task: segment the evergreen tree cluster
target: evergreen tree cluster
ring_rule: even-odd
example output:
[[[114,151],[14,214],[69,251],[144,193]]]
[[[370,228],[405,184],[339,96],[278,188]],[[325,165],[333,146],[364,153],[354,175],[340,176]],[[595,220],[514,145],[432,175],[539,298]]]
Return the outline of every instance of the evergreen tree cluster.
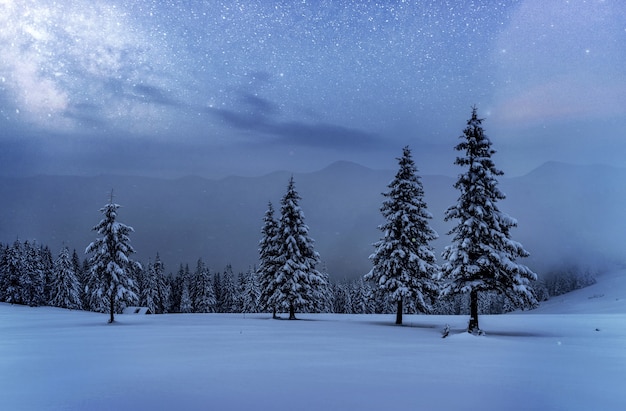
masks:
[[[517,258],[529,256],[523,245],[511,239],[510,230],[518,224],[515,220],[499,210],[497,202],[506,197],[498,188],[497,177],[504,174],[495,167],[491,156],[495,153],[474,108],[456,150],[462,153],[454,162],[465,169],[454,186],[460,193],[456,204],[446,209],[445,220],[453,220],[457,223],[448,234],[452,236],[452,244],[446,247],[442,255],[444,263],[441,267],[436,265],[431,242],[439,236],[427,223],[433,217],[426,209],[422,185],[408,147],[404,147],[403,156],[399,159],[399,170],[386,193],[381,212],[386,221],[380,228],[384,235],[374,246],[377,250],[370,256],[374,269],[364,277],[375,283],[397,306],[396,324],[402,324],[403,302],[406,298],[415,304],[420,312],[432,312],[435,307],[445,310],[458,310],[464,299],[459,296],[469,295],[469,332],[480,333],[478,316],[481,311],[490,310],[494,294],[507,297],[499,306],[501,311],[532,306],[538,302],[531,283],[538,278],[529,268],[516,262]]]
[[[385,222],[379,226],[381,238],[373,244],[372,270],[362,278],[331,284],[311,238],[292,176],[282,199],[278,218],[270,201],[264,215],[259,246],[259,267],[235,275],[230,264],[222,271],[212,271],[200,257],[192,271],[188,265],[181,264],[176,274],[167,274],[158,254],[145,265],[131,259],[134,250],[130,243],[132,228],[117,221],[118,205],[111,201],[102,208],[103,219],[93,229],[100,236],[86,248],[87,257],[82,263],[76,251],[63,246],[55,260],[47,247],[17,240],[11,245],[0,245],[0,301],[14,304],[43,305],[111,313],[110,321],[127,306],[146,306],[151,313],[229,313],[286,312],[294,320],[296,312],[326,312],[360,314],[396,312],[396,323],[402,324],[402,313],[470,314],[469,332],[478,332],[478,314],[507,312],[592,283],[596,280],[589,272],[557,273],[538,283],[536,274],[515,260],[529,255],[521,244],[511,239],[511,231],[518,223],[498,209],[497,202],[505,197],[498,187],[497,177],[504,174],[495,167],[491,156],[495,153],[482,128],[482,122],[474,108],[456,150],[462,153],[454,162],[465,169],[454,186],[460,193],[456,204],[447,209],[444,219],[457,222],[450,232],[453,241],[442,252],[443,264],[438,266],[431,243],[439,236],[429,225],[432,215],[428,212],[422,183],[408,146],[403,149],[397,174],[389,184],[380,210]]]
[[[120,314],[125,307],[136,306],[146,307],[154,314],[190,312],[195,313],[263,313],[272,311],[262,307],[260,269],[251,268],[247,271],[234,275],[231,267],[227,266],[223,271],[209,269],[200,258],[193,274],[187,265],[181,266],[176,273],[166,273],[158,254],[153,261],[142,264],[143,268],[132,273],[132,278],[137,287],[134,292],[137,298],[121,301],[115,312]],[[90,299],[85,289],[89,271],[88,259],[81,260],[78,253],[64,246],[55,258],[48,247],[26,242],[17,241],[9,245],[0,244],[0,301],[15,304],[47,306],[101,312],[107,312],[106,307],[90,304]],[[316,312],[351,314],[389,314],[395,312],[397,306],[369,282],[359,278],[329,284],[327,300]],[[27,272],[18,267],[27,266],[26,258],[39,256],[35,264],[43,266],[43,293],[33,301],[23,300],[22,295],[37,295],[36,291],[21,292],[23,288],[31,287],[32,281],[19,281],[20,275],[10,274]],[[469,300],[461,295],[454,298],[441,298],[436,301],[431,312],[435,314],[469,314]],[[481,314],[495,314],[506,312],[504,298],[494,293],[482,297]],[[594,282],[594,276],[587,271],[578,273],[578,280],[568,278],[573,271],[557,272],[554,278],[559,278],[559,284],[579,284],[583,281]],[[190,309],[181,310],[182,284],[188,274],[192,285],[188,290]],[[538,297],[543,292],[546,298],[555,294],[549,293],[543,281],[535,284]],[[406,303],[404,309],[406,314],[419,313],[414,304]],[[217,299],[217,296],[229,296],[225,299],[238,302],[227,309],[223,298]],[[26,248],[34,248],[37,252],[23,253]],[[10,287],[11,279],[15,279],[12,287]],[[546,282],[553,287],[555,282]],[[42,290],[41,286],[34,289]]]
[[[299,203],[301,198],[295,188],[293,176],[288,183],[287,190],[281,201],[281,214],[279,220],[275,220],[273,207],[271,201],[265,214],[259,251],[260,256],[259,281],[261,285],[260,298],[261,307],[272,311],[275,318],[277,310],[289,312],[289,319],[295,319],[295,311],[318,312],[329,310],[330,301],[328,273],[317,271],[317,265],[321,262],[319,254],[314,250],[314,241],[308,235],[309,229],[305,222],[304,214]]]

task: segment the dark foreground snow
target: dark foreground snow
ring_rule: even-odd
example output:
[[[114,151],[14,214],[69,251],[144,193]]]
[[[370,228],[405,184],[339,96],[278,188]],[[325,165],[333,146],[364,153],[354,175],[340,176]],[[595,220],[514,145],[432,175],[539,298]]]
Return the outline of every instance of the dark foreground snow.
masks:
[[[301,321],[271,320],[271,315],[183,314],[150,316],[118,315],[116,324],[108,325],[106,315],[42,307],[36,308],[0,304],[0,405],[5,410],[319,410],[454,410],[463,409],[502,410],[626,410],[626,296],[626,271],[600,277],[598,284],[547,304],[536,312],[480,317],[486,336],[475,337],[462,332],[467,322],[467,316],[405,316],[405,326],[393,326],[393,315],[300,315]],[[441,331],[450,324],[450,337],[441,339]]]

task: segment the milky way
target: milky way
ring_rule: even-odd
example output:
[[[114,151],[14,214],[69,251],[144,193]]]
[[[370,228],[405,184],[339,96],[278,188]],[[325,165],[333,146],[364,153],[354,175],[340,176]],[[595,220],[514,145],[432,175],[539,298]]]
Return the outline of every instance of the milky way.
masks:
[[[522,173],[550,158],[566,161],[603,161],[626,164],[616,156],[626,108],[626,7],[617,1],[401,1],[381,2],[341,1],[230,1],[50,1],[0,0],[0,117],[3,172],[91,173],[108,171],[171,175],[195,174],[212,175],[267,172],[277,168],[316,169],[342,158],[374,166],[390,166],[403,144],[413,145],[427,172],[442,172],[453,162],[443,154],[453,146],[473,105],[477,105],[511,169]],[[571,149],[573,138],[578,146],[593,137],[595,146]]]

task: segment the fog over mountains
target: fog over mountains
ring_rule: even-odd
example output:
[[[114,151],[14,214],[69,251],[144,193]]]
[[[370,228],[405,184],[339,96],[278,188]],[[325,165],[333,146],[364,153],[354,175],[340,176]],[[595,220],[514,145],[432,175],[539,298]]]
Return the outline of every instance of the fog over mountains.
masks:
[[[0,242],[11,243],[17,238],[47,244],[55,256],[63,244],[77,250],[82,258],[85,247],[98,236],[90,229],[101,220],[100,208],[109,200],[110,190],[114,189],[114,201],[121,205],[118,220],[135,228],[131,241],[137,252],[135,259],[146,262],[159,252],[168,272],[176,272],[180,263],[188,263],[192,269],[200,256],[212,270],[222,270],[229,262],[236,271],[244,271],[257,263],[261,226],[268,201],[272,201],[279,214],[281,198],[292,173],[276,172],[262,177],[233,177],[217,180],[189,177],[172,180],[140,177],[116,176],[76,177],[72,176],[0,177]],[[500,185],[508,199],[499,202],[500,209],[518,220],[519,226],[511,232],[514,239],[521,242],[532,255],[523,261],[540,274],[552,268],[579,264],[594,268],[624,261],[626,219],[621,211],[626,203],[626,169],[607,166],[577,166],[559,163],[547,163],[525,176],[512,178],[500,177]],[[296,187],[302,198],[301,204],[311,235],[332,279],[354,278],[370,270],[369,256],[381,234],[377,227],[383,221],[379,211],[387,186],[396,170],[372,170],[353,163],[338,162],[318,172],[294,175]],[[456,202],[459,193],[453,188],[455,177],[424,175],[422,179],[429,210],[434,216],[431,223],[441,237],[435,244],[438,256],[451,239],[447,234],[454,222],[443,222],[444,211]]]

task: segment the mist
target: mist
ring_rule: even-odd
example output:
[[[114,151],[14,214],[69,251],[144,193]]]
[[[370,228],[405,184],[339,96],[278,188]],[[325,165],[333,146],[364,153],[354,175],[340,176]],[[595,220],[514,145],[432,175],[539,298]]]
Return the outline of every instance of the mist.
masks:
[[[136,229],[130,239],[137,252],[134,258],[146,262],[159,254],[166,266],[166,272],[176,272],[180,264],[193,265],[201,257],[212,270],[222,270],[230,263],[236,272],[244,272],[257,264],[262,221],[269,200],[277,209],[292,172],[282,171],[259,177],[232,177],[220,179],[193,177],[167,179],[125,176],[74,177],[54,176],[0,178],[0,242],[11,243],[17,239],[48,245],[55,255],[64,244],[84,257],[83,250],[97,235],[90,229],[102,219],[99,210],[108,200],[113,188],[115,202],[121,205],[118,219]],[[624,243],[621,205],[626,203],[625,169],[607,166],[579,166],[551,162],[524,176],[500,179],[500,187],[508,197],[498,203],[500,210],[517,219],[519,226],[511,231],[512,238],[522,243],[531,256],[521,261],[540,275],[560,267],[578,266],[596,270],[623,262]],[[317,172],[293,174],[307,225],[326,269],[333,280],[352,279],[363,275],[371,269],[368,257],[374,250],[372,244],[382,236],[377,227],[383,222],[379,209],[395,170],[376,170],[347,162],[339,162]],[[447,176],[423,175],[422,179],[429,211],[434,215],[431,224],[441,237],[433,243],[438,257],[451,240],[447,234],[455,222],[444,222],[444,211],[456,202],[459,193],[452,187],[456,179]]]

